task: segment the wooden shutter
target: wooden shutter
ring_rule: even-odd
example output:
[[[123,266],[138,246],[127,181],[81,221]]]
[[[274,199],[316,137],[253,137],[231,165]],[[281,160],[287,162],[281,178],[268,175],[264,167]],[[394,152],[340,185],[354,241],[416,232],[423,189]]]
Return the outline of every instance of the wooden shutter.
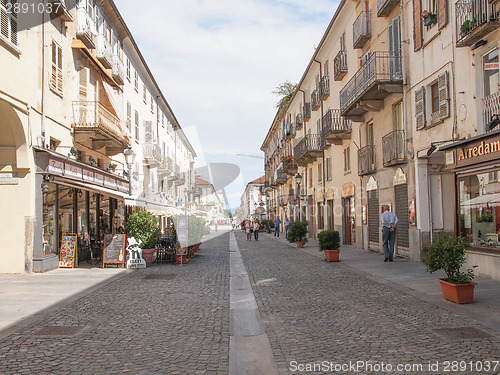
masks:
[[[145,143],[147,144],[151,144],[153,140],[153,132],[152,121],[144,121],[145,137]]]
[[[79,101],[87,101],[87,85],[88,81],[89,69],[87,68],[82,68],[79,72],[79,90],[78,95]]]
[[[62,48],[54,41],[52,41],[51,52],[52,50],[52,69],[51,76],[50,87],[59,94],[62,95],[63,89],[63,83],[62,60]]]
[[[422,7],[421,0],[415,0],[413,1],[414,23],[414,28],[413,32],[414,42],[414,51],[417,51],[421,49],[423,44],[422,25],[421,15],[422,11]]]
[[[131,111],[132,113],[131,103],[129,102],[127,102],[127,119],[126,121],[128,130],[131,132]]]
[[[448,14],[447,10],[448,6],[447,7],[448,1],[446,0],[438,0],[437,8],[438,24],[439,30],[440,30],[446,26],[448,21]]]
[[[438,76],[438,83],[439,105],[439,110],[440,118],[442,119],[446,118],[450,116],[450,110],[449,89],[449,85],[448,72],[446,71]]]
[[[17,14],[14,10],[14,6],[17,4],[17,0],[0,0],[0,32],[2,36],[16,46],[18,45],[17,34]],[[9,12],[7,12],[7,5],[9,8]]]
[[[421,88],[416,90],[415,93],[415,107],[416,125],[416,129],[419,130],[424,128],[426,124],[425,107],[425,87],[421,87]]]

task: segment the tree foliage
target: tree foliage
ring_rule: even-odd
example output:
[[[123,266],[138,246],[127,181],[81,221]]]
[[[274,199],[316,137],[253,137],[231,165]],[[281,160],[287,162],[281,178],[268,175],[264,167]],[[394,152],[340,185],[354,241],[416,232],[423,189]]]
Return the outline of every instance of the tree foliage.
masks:
[[[287,81],[284,82],[278,85],[273,92],[273,94],[274,94],[280,98],[276,105],[276,107],[281,108],[281,109],[286,107],[291,99],[296,90],[298,86],[298,84],[293,84],[287,80]]]

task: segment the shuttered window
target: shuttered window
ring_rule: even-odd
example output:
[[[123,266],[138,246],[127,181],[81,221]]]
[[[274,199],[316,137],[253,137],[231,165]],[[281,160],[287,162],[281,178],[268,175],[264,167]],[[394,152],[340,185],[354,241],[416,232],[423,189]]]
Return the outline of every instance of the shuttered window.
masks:
[[[144,126],[145,138],[144,140],[146,144],[152,144],[153,142],[153,132],[152,121],[144,121]]]
[[[62,48],[54,41],[52,41],[51,51],[52,53],[52,71],[51,75],[50,88],[59,95],[62,96],[63,94],[63,82],[62,59]]]
[[[446,71],[438,76],[438,81],[439,103],[439,115],[441,119],[446,118],[450,116],[449,91],[449,85],[448,72]]]
[[[438,20],[439,30],[440,30],[446,26],[448,22],[448,1],[446,0],[438,0],[438,5],[437,3],[438,11]]]
[[[422,5],[421,0],[414,0],[413,3],[414,28],[413,32],[414,42],[414,51],[417,51],[421,49],[423,44],[422,26],[423,26],[421,18],[422,9]]]
[[[138,142],[139,140],[139,115],[138,111],[135,111],[135,138]]]
[[[367,192],[368,198],[368,203],[367,207],[368,215],[367,219],[368,221],[368,238],[369,242],[373,244],[376,249],[379,245],[379,223],[380,219],[379,208],[379,194],[378,190],[371,190]]]
[[[401,47],[400,24],[400,18],[396,16],[388,27],[388,36],[390,60],[390,73],[392,78],[398,77],[402,75],[402,70],[400,56],[401,58]]]
[[[18,0],[0,0],[0,34],[2,38],[17,47],[18,45],[17,33],[18,33],[17,17],[17,13],[14,11],[20,6],[18,5],[16,6]]]
[[[415,93],[415,106],[416,126],[417,130],[423,129],[424,128],[426,124],[425,107],[425,87],[421,87],[421,88],[416,90]]]
[[[126,121],[129,132],[131,132],[131,114],[132,112],[131,103],[127,101],[127,117]]]
[[[139,85],[138,72],[136,71],[134,71],[134,87],[137,92],[139,91]]]
[[[87,87],[88,83],[89,69],[84,67],[80,70],[78,74],[79,76],[79,90],[78,95],[79,101],[84,102],[86,102],[88,97],[88,91]]]

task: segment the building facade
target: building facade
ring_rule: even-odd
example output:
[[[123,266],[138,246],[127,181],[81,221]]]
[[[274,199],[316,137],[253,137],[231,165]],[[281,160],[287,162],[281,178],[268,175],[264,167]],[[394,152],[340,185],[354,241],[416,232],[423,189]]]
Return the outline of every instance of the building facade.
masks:
[[[200,217],[204,217],[208,224],[214,224],[222,222],[226,219],[224,208],[224,203],[222,194],[214,188],[213,184],[196,175],[195,180],[196,185],[195,188],[195,198],[193,202],[194,208],[194,214]]]
[[[496,127],[499,123],[498,86],[498,38],[499,12],[497,2],[462,0],[455,2],[421,0],[406,2],[368,0],[359,2],[342,1],[313,55],[289,103],[278,111],[260,150],[265,153],[266,191],[270,196],[270,213],[282,217],[288,215],[296,220],[308,220],[310,237],[325,229],[337,229],[341,234],[343,243],[381,252],[380,214],[382,205],[389,205],[399,218],[396,255],[414,260],[421,260],[435,232],[446,231],[468,236],[473,245],[468,254],[469,265],[479,265],[475,272],[500,279],[497,244],[500,225],[496,224],[497,165]]]
[[[0,272],[16,273],[28,271],[42,272],[58,266],[62,234],[71,233],[76,235],[79,261],[97,257],[102,250],[104,236],[123,230],[128,212],[139,209],[146,209],[154,212],[165,227],[167,217],[186,207],[194,191],[193,165],[195,153],[181,129],[113,1],[70,0],[58,2],[41,2],[40,14],[14,13],[13,0],[0,3],[1,20],[0,51],[0,203],[4,211],[1,233],[6,245],[1,252],[3,260]],[[124,153],[132,149],[136,160],[128,166]]]
[[[263,176],[250,182],[247,185],[244,192],[241,197],[241,203],[240,207],[243,217],[247,219],[256,219],[260,220],[267,219],[267,204],[266,206],[267,199],[266,195],[264,191],[265,185],[265,176]]]

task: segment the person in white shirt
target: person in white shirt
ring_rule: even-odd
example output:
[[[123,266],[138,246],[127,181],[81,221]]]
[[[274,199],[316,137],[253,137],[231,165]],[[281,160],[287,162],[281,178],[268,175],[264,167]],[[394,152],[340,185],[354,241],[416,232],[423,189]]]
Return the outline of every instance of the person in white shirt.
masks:
[[[255,240],[258,241],[258,238],[260,226],[258,222],[256,221],[258,220],[254,220],[253,225],[253,231]]]
[[[383,237],[383,248],[385,259],[384,257],[384,262],[393,262],[394,249],[396,237],[396,225],[398,221],[397,215],[389,210],[389,206],[384,204],[381,219],[383,227],[382,231]]]

